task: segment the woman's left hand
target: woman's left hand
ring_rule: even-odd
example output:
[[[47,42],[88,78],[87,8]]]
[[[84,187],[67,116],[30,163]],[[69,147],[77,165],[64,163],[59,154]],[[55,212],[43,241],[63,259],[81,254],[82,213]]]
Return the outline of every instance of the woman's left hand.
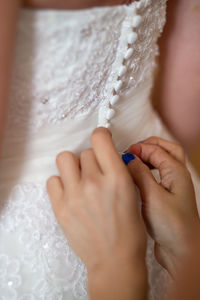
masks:
[[[91,136],[91,142],[92,148],[86,150],[81,153],[80,159],[71,152],[65,151],[58,154],[56,160],[60,175],[50,177],[47,181],[47,189],[55,215],[63,230],[70,245],[78,256],[82,259],[86,266],[88,271],[105,268],[112,264],[120,271],[120,264],[126,266],[131,265],[133,269],[137,269],[141,266],[145,266],[146,236],[145,226],[139,209],[138,198],[133,180],[128,170],[117,151],[115,147],[109,130],[103,127],[99,127],[94,130]]]

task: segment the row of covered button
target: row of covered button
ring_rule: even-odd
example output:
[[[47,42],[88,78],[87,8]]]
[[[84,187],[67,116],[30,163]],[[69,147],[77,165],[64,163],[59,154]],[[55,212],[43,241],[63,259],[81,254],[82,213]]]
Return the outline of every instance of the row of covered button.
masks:
[[[115,110],[111,107],[118,103],[120,99],[119,93],[123,85],[123,82],[122,77],[126,74],[127,70],[126,62],[132,57],[134,51],[133,46],[135,42],[136,42],[138,38],[138,34],[135,30],[142,22],[142,18],[137,12],[136,6],[135,8],[134,6],[133,13],[133,17],[129,26],[129,28],[127,36],[127,46],[126,51],[124,55],[123,61],[118,73],[118,78],[115,84],[114,85],[113,91],[113,95],[109,102],[110,106],[110,107],[107,111],[106,116],[107,122],[105,126],[105,127],[110,128],[110,120],[114,117],[115,113]]]

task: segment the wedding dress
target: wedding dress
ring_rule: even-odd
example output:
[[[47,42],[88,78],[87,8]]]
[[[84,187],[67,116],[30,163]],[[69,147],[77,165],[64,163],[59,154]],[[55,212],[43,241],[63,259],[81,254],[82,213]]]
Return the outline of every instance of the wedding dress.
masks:
[[[113,139],[119,152],[125,150],[131,144],[153,135],[175,141],[163,124],[151,105],[150,94],[153,83],[153,73],[156,65],[155,58],[159,53],[157,42],[166,20],[166,0],[141,0],[128,5],[120,5],[113,7],[105,7],[74,11],[50,10],[33,10],[23,9],[20,15],[16,53],[13,71],[8,119],[0,164],[0,299],[10,300],[15,299],[26,300],[65,300],[88,299],[87,286],[87,273],[84,265],[69,246],[53,214],[46,188],[46,180],[53,175],[59,175],[55,160],[57,153],[67,150],[79,155],[83,150],[91,147],[89,138],[93,130],[98,126],[109,127],[113,135]],[[161,299],[164,293],[165,280],[168,280],[166,272],[154,261],[152,241],[149,239],[147,258],[150,277],[150,299]],[[195,186],[198,202],[200,199],[199,179],[188,161]]]

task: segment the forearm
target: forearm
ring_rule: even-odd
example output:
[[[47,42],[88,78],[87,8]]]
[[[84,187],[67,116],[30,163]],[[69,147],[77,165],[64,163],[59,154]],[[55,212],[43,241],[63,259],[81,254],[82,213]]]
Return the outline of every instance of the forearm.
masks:
[[[199,257],[200,249],[200,239],[199,242],[197,237],[196,243],[190,244],[190,251],[189,251],[187,256],[177,270],[176,275],[172,288],[171,293],[169,293],[169,300],[177,300],[181,299],[182,300],[199,299],[200,297],[200,287],[199,283],[200,273],[200,255]]]
[[[147,272],[146,267],[144,263],[132,265],[131,263],[123,264],[118,261],[115,263],[111,262],[101,269],[90,271],[88,273],[88,285],[90,300],[145,300],[147,299]]]
[[[0,157],[1,155],[3,137],[5,126],[7,118],[7,114],[9,98],[9,87],[11,76],[12,62],[16,29],[17,18],[20,6],[21,6],[21,1],[17,0],[1,0],[0,3]]]

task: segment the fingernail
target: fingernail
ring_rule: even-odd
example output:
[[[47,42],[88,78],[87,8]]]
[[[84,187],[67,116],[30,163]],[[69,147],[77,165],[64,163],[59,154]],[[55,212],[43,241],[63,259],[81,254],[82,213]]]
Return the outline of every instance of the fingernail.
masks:
[[[135,155],[134,155],[131,153],[127,153],[123,155],[122,154],[122,159],[127,166],[128,164],[128,163],[136,158]]]

